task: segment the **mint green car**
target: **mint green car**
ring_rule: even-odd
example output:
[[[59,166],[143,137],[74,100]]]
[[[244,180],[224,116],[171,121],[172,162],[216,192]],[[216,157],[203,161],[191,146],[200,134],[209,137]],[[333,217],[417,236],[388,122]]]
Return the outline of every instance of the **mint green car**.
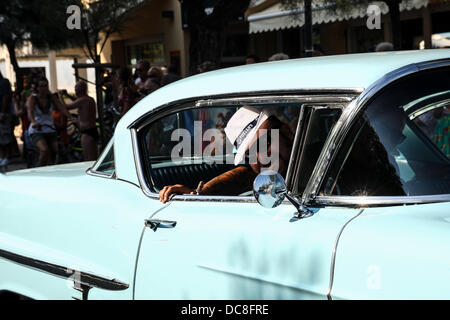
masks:
[[[111,141],[95,163],[80,163],[17,171],[0,176],[0,297],[43,299],[450,299],[450,164],[449,159],[450,49],[329,56],[263,63],[209,72],[178,81],[156,91],[136,104],[119,122]],[[166,186],[181,185],[192,190],[238,167],[231,161],[237,149],[210,148],[210,143],[227,142],[223,129],[235,112],[245,106],[270,110],[292,134],[288,147],[287,170],[239,180],[230,188],[217,190],[209,195],[179,192],[164,204],[158,196]]]

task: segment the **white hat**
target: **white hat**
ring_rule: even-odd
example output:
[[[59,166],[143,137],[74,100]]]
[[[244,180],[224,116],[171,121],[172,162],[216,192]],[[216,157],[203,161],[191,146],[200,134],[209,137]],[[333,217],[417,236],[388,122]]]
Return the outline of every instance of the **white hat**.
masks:
[[[237,165],[243,161],[247,149],[255,134],[263,122],[269,118],[274,113],[265,107],[265,109],[247,106],[244,106],[239,109],[231,118],[227,124],[225,131],[226,135],[229,140],[235,147],[237,151],[233,164]]]

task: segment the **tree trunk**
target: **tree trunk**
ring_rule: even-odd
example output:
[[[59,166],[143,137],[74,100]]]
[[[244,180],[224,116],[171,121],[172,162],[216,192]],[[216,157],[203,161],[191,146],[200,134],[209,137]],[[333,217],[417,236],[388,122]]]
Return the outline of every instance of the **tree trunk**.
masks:
[[[241,0],[237,1],[223,0],[211,1],[212,10],[208,15],[205,11],[205,1],[201,0],[182,0],[183,14],[187,14],[190,34],[190,44],[189,53],[190,57],[189,68],[191,74],[197,73],[197,66],[203,62],[208,61],[214,62],[218,67],[220,64],[225,40],[226,26],[232,21],[243,15],[249,4],[250,0]]]
[[[224,30],[206,28],[200,25],[196,25],[192,30],[191,28],[189,53],[190,55],[190,74],[194,74],[198,73],[198,66],[205,61],[210,61],[214,63],[218,66],[220,65],[222,50],[223,52]]]
[[[393,45],[395,50],[400,50],[402,49],[401,28],[400,11],[399,4],[400,6],[400,1],[396,0],[391,0],[393,1],[385,1],[388,6],[389,10],[390,17],[392,29],[392,35]]]
[[[13,67],[16,78],[16,90],[20,93],[23,89],[23,83],[21,80],[21,71],[19,66],[18,63],[15,51],[15,47],[16,43],[15,41],[11,41],[6,43],[10,58],[10,61]]]

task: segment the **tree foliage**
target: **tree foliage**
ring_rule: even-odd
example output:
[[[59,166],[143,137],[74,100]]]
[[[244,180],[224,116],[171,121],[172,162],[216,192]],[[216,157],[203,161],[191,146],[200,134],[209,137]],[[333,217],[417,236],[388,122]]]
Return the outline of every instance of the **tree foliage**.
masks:
[[[67,7],[75,1],[71,0],[60,0],[56,1],[50,0],[0,0],[0,44],[6,45],[10,56],[11,63],[17,76],[21,73],[18,64],[15,50],[20,48],[26,44],[30,44],[36,49],[60,49],[75,43],[79,43],[79,38],[72,36],[66,26],[66,21],[67,17],[66,12]],[[18,83],[19,87],[22,84]]]
[[[110,35],[114,33],[121,33],[124,22],[128,19],[128,13],[132,10],[137,8],[137,6],[146,1],[140,0],[95,0],[90,2],[82,7],[82,19],[80,32],[87,50],[87,55],[95,62],[100,62],[100,55]],[[101,48],[97,48],[99,44]]]

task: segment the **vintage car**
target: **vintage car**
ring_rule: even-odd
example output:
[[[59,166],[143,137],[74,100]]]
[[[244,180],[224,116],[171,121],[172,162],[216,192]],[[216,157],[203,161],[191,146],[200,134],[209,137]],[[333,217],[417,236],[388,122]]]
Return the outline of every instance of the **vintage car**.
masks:
[[[97,161],[16,171],[0,176],[0,289],[2,296],[40,299],[450,299],[450,170],[448,136],[450,93],[450,49],[432,50],[355,54],[287,60],[235,67],[196,75],[161,88],[139,102],[119,121],[113,137]],[[207,182],[237,167],[229,158],[235,156],[237,148],[211,151],[209,142],[225,142],[224,129],[232,116],[243,107],[270,110],[292,133],[287,171],[283,172],[264,170],[255,178],[238,180],[233,188],[206,195],[201,193],[172,194],[167,202],[160,201],[159,192],[166,186],[181,184],[194,190],[200,181]],[[187,150],[180,150],[181,136]]]

